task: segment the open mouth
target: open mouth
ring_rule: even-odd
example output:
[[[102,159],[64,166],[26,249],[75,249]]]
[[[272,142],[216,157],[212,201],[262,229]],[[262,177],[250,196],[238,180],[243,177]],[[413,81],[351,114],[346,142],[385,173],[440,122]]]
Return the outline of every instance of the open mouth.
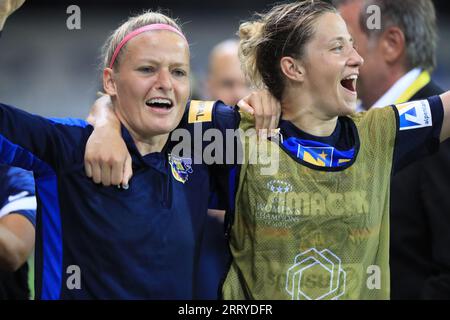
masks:
[[[345,78],[340,82],[343,87],[349,91],[353,92],[351,93],[356,93],[356,83],[358,76],[356,75],[352,75]]]
[[[145,103],[147,106],[156,109],[165,110],[169,110],[174,107],[172,106],[174,105],[172,101],[172,100],[165,98],[154,98],[147,100]]]

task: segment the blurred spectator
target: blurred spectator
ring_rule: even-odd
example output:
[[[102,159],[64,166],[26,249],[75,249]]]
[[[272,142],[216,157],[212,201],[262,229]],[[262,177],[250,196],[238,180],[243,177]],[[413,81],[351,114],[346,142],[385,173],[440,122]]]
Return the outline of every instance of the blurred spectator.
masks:
[[[238,54],[238,48],[239,44],[238,40],[231,39],[218,43],[210,53],[206,89],[208,98],[214,100],[222,100],[225,104],[233,106],[236,105],[239,100],[251,92],[249,86],[241,69]]]
[[[347,23],[350,32],[354,38],[357,50],[365,60],[365,64],[361,67],[357,90],[364,109],[423,99],[443,92],[429,76],[436,64],[437,33],[435,11],[432,0],[403,0],[399,1],[381,0],[335,0],[334,3]],[[437,299],[450,298],[450,217],[448,213],[450,206],[450,182],[450,140],[441,144],[439,153],[402,169],[393,178],[391,189],[391,299]],[[368,30],[367,22],[370,15],[369,5],[379,6],[381,14],[381,29]]]

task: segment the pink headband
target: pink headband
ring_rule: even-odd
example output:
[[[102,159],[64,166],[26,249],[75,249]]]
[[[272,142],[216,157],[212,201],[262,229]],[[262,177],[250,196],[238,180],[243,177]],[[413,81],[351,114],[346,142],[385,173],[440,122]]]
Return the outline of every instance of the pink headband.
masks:
[[[178,34],[179,35],[187,42],[187,41],[184,35],[177,29],[167,24],[151,24],[137,29],[127,35],[120,43],[115,50],[111,60],[110,65],[109,67],[112,69],[116,59],[122,48],[125,44],[133,38],[142,33],[148,31],[163,30],[167,30]]]

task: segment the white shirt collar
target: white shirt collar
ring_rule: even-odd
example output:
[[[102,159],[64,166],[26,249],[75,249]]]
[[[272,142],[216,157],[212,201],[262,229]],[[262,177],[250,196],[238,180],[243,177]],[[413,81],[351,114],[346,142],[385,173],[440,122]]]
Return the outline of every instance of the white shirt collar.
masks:
[[[400,78],[377,102],[375,102],[371,108],[379,108],[387,106],[394,104],[397,100],[420,75],[422,71],[420,68],[414,68]],[[357,107],[357,111],[365,111],[360,103]]]

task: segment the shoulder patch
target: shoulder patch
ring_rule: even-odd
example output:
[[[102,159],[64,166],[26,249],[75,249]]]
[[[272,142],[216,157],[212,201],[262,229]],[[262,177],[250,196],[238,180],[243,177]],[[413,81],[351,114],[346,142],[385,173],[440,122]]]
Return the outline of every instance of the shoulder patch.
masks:
[[[188,122],[190,123],[207,122],[211,122],[212,120],[212,113],[213,107],[216,101],[206,101],[192,100],[190,103],[189,115]]]
[[[399,130],[407,130],[433,126],[431,109],[428,100],[422,100],[420,101],[415,101],[402,104],[396,105],[399,115]]]

